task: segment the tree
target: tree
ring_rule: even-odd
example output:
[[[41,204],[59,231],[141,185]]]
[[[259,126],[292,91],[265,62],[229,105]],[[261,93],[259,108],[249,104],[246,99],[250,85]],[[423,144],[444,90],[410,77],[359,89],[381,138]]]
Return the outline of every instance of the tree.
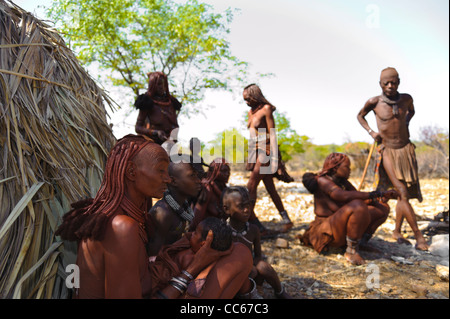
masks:
[[[423,143],[424,143],[437,151],[444,159],[448,161],[449,157],[449,149],[448,145],[449,139],[449,132],[439,127],[435,126],[424,126],[426,127],[421,127],[420,132],[420,137]]]
[[[129,88],[137,96],[140,90],[146,88],[148,71],[161,71],[168,75],[172,93],[186,106],[195,104],[202,100],[206,89],[223,89],[231,91],[234,85],[242,86],[248,74],[248,65],[231,54],[229,43],[226,39],[233,16],[233,11],[229,9],[222,13],[216,14],[211,6],[201,3],[196,0],[188,0],[182,4],[169,0],[54,0],[48,16],[57,22],[57,26],[70,42],[71,47],[78,52],[78,58],[84,64],[89,65],[97,62],[101,70],[106,71],[109,79],[114,86],[123,86]],[[197,111],[192,108],[188,111]]]

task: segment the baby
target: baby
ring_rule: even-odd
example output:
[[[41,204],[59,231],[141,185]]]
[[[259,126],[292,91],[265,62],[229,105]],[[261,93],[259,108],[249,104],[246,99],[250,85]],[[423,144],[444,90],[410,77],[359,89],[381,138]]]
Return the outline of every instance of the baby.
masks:
[[[209,231],[212,230],[214,236],[211,244],[211,248],[221,251],[226,251],[232,246],[232,237],[231,228],[223,221],[214,217],[208,217],[199,223],[189,239],[190,248],[179,252],[174,258],[175,262],[183,269],[187,268],[196,253],[205,243]]]

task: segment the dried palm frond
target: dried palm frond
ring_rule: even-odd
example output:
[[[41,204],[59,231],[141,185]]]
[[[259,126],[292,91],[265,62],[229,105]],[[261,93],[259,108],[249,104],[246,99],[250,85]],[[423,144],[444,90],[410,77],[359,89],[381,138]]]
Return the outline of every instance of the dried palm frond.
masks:
[[[100,184],[108,152],[116,141],[107,122],[106,104],[114,111],[114,103],[80,65],[72,51],[66,46],[61,36],[48,25],[39,20],[10,1],[0,0],[0,298],[63,298],[68,296],[64,274],[65,265],[73,263],[77,247],[72,243],[63,243],[53,235],[63,214],[69,210],[71,202],[95,196]]]

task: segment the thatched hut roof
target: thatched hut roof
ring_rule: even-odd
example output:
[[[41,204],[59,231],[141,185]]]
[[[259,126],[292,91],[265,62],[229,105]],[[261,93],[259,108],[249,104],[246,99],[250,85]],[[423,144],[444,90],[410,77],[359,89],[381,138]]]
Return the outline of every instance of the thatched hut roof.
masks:
[[[0,298],[63,298],[67,292],[64,282],[66,276],[64,264],[74,262],[68,244],[55,237],[54,232],[60,221],[62,214],[68,211],[70,203],[96,194],[100,184],[107,155],[115,140],[107,120],[106,106],[113,107],[112,101],[80,65],[72,51],[67,48],[61,36],[49,26],[14,4],[10,1],[0,0]]]

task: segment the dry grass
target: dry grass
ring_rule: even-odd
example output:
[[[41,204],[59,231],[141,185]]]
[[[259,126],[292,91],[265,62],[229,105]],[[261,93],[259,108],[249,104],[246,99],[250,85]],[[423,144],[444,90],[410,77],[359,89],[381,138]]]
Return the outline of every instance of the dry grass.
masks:
[[[64,265],[74,261],[70,246],[53,235],[63,213],[67,211],[71,202],[96,194],[100,184],[107,153],[115,141],[107,121],[105,103],[113,109],[113,103],[79,64],[73,53],[66,46],[60,35],[49,26],[9,1],[0,0],[0,298],[62,298],[67,292],[64,283]]]

